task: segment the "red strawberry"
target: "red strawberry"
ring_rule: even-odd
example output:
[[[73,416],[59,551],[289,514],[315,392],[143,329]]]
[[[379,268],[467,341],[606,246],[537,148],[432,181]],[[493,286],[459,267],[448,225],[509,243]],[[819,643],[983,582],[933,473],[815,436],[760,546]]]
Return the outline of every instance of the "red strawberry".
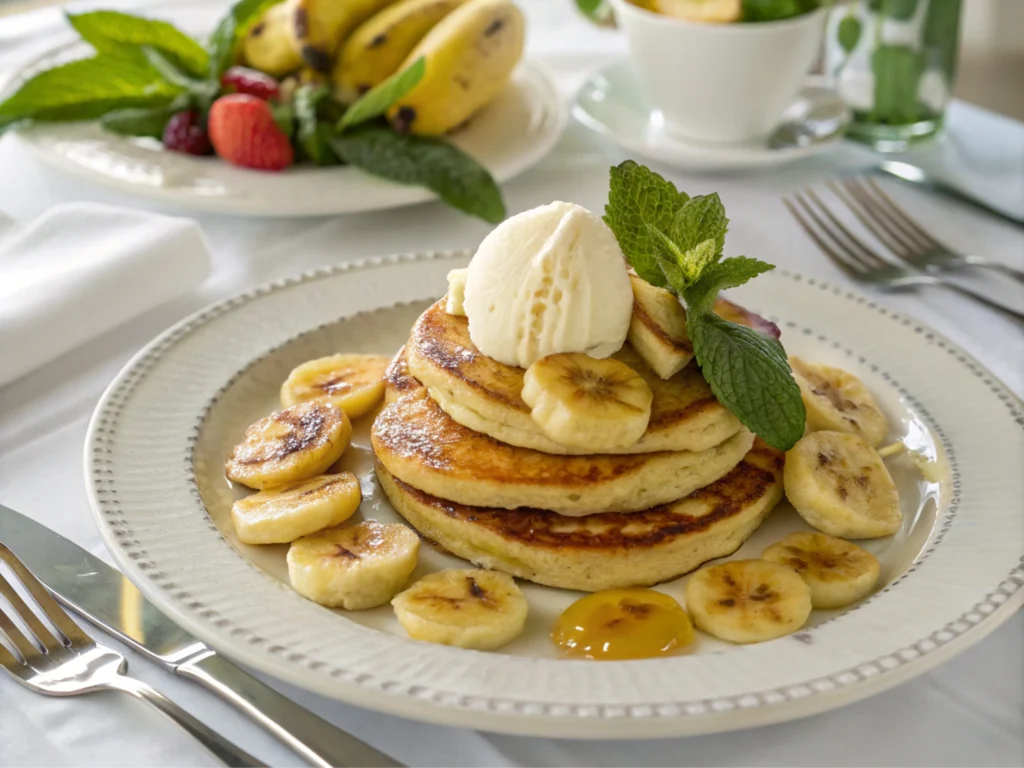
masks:
[[[289,138],[276,124],[270,105],[261,99],[245,94],[231,94],[218,98],[211,107],[208,121],[210,138],[218,155],[227,162],[249,168],[264,170],[282,170],[293,163],[294,153]]]
[[[165,126],[162,139],[164,145],[168,150],[195,155],[205,155],[210,154],[212,150],[209,136],[202,124],[200,113],[194,109],[176,113],[171,117]]]
[[[221,76],[221,84],[226,93],[239,93],[251,95],[264,100],[270,100],[277,99],[279,95],[279,84],[277,80],[261,71],[241,66],[232,66]]]

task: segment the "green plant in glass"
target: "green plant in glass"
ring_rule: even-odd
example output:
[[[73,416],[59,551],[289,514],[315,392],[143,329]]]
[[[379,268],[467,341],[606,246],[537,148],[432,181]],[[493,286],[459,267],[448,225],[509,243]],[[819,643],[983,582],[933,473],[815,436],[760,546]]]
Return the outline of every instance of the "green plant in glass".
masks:
[[[870,144],[880,151],[903,151],[912,143],[934,136],[940,129],[955,75],[962,0],[860,0],[836,7],[829,27],[826,62],[834,85],[853,110],[855,119],[848,132],[850,137]]]

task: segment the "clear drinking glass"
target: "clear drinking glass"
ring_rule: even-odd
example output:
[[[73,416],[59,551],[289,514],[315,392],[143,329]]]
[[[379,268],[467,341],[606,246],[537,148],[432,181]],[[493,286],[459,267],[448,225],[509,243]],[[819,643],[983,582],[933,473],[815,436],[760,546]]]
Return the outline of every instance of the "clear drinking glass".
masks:
[[[962,0],[856,0],[837,6],[831,13],[826,36],[826,72],[836,90],[853,111],[854,119],[847,134],[851,138],[870,144],[879,151],[904,151],[913,143],[933,136],[941,130],[945,108],[950,98],[956,67]]]

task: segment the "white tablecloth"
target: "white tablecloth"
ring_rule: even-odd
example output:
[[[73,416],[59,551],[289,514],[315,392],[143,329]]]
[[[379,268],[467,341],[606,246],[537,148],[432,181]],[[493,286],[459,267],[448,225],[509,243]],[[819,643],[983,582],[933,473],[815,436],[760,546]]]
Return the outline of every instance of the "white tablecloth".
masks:
[[[318,713],[411,765],[1024,765],[1024,615],[1017,615],[1005,626],[946,665],[892,691],[842,709],[806,720],[743,732],[655,742],[576,742],[491,735],[414,723],[347,706],[280,685],[281,689]],[[31,516],[108,560],[88,513],[80,462],[88,418],[104,386],[137,349],[168,325],[208,303],[272,279],[315,266],[363,256],[429,248],[472,247],[487,233],[487,226],[435,203],[402,210],[343,218],[281,220],[199,217],[214,247],[214,275],[199,291],[105,336],[0,391],[0,502]],[[138,703],[112,693],[70,700],[36,697],[0,674],[0,765],[208,765],[211,760],[186,737]],[[720,192],[732,220],[727,248],[837,282],[844,279],[803,236],[779,202],[780,194],[871,160],[860,148],[845,146],[776,173],[720,178],[669,173],[689,193]],[[948,141],[924,153],[923,160],[953,169],[976,188],[1024,211],[1024,126],[960,103],[952,106]],[[1024,333],[1007,321],[950,292],[938,289],[881,300],[930,324],[975,354],[1017,393],[1024,393]],[[511,213],[556,199],[571,200],[598,211],[604,206],[608,167],[626,156],[576,124],[571,126],[548,160],[504,187]],[[567,97],[587,71],[623,52],[623,41],[614,33],[592,29],[570,13],[570,0],[521,0],[531,19],[530,51],[551,65]],[[0,212],[31,218],[61,200],[96,200],[129,205],[138,203],[45,169],[23,152],[16,137],[0,140]],[[946,200],[925,197],[899,188],[900,199],[953,245],[1024,266],[1024,233]],[[156,686],[271,765],[294,765],[298,759],[215,698],[128,653],[132,673]],[[0,20],[0,76],[66,34],[56,9]]]

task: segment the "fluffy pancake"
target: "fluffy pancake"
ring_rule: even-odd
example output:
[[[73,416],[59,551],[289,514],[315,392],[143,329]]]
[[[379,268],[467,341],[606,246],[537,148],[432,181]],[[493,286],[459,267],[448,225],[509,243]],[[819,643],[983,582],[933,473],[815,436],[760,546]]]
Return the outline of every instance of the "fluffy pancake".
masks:
[[[467,318],[447,314],[443,300],[429,307],[414,326],[406,351],[408,372],[427,387],[431,396],[450,417],[462,425],[507,444],[560,455],[587,454],[587,449],[563,446],[548,438],[533,420],[529,408],[521,398],[524,370],[498,362],[480,353],[470,339]],[[646,365],[628,343],[614,356],[632,368],[645,379],[654,394],[649,427],[639,442],[620,452],[630,454],[660,451],[704,451],[720,444],[741,431],[742,426],[736,417],[717,401],[699,370],[692,364],[665,381]]]
[[[744,429],[720,444],[701,452],[680,451],[621,455],[563,456],[507,445],[456,423],[432,399],[422,386],[390,401],[374,421],[371,437],[374,454],[389,472],[412,487],[462,504],[511,509],[524,506],[555,511],[563,515],[576,516],[610,512],[632,512],[680,498],[722,477],[740,462],[753,443],[753,435]]]
[[[475,564],[549,586],[587,591],[633,586],[647,586],[676,578],[709,560],[733,553],[758,527],[783,494],[781,475],[784,454],[758,441],[742,462],[719,480],[683,499],[639,512],[571,518],[536,509],[509,510],[461,505],[427,494],[395,478],[378,462],[376,476],[395,509],[421,534],[448,551]]]

